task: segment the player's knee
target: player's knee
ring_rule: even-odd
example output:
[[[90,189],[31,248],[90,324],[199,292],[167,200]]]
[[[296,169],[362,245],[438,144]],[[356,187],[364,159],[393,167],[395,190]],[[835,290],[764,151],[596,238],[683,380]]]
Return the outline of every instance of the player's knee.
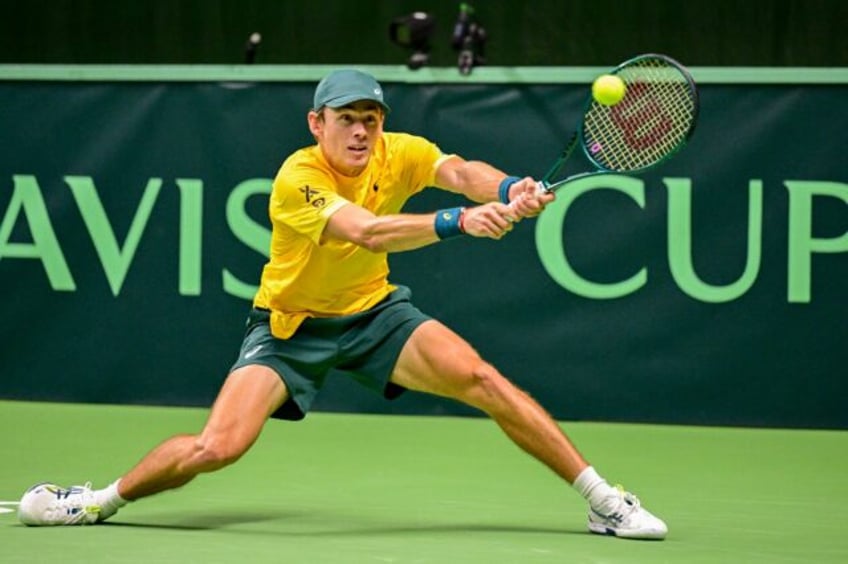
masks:
[[[250,445],[243,445],[236,441],[230,441],[224,437],[212,436],[202,436],[197,439],[195,447],[195,459],[198,464],[197,472],[209,472],[214,471],[229,465],[237,461],[248,449]]]
[[[481,360],[472,367],[470,373],[470,384],[466,393],[469,403],[487,412],[497,411],[499,407],[503,405],[513,387],[492,365]]]

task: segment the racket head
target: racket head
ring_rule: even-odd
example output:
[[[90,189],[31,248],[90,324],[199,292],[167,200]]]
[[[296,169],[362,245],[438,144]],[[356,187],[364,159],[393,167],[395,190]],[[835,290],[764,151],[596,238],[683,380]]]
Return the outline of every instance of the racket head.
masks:
[[[587,103],[579,137],[584,155],[601,171],[627,173],[636,173],[656,166],[669,158],[682,148],[694,132],[699,109],[699,98],[696,84],[686,68],[670,57],[660,54],[644,54],[624,62],[609,73],[621,79],[627,88],[621,101],[611,106],[602,105],[590,96]]]

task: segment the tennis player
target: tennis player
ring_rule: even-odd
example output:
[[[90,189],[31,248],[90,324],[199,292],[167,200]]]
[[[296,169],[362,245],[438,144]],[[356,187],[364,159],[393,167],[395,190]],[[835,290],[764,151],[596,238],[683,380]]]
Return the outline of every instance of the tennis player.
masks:
[[[390,399],[410,390],[453,398],[486,412],[518,446],[553,470],[589,502],[589,530],[627,538],[663,539],[668,527],[640,505],[635,495],[611,486],[590,466],[548,413],[527,394],[512,384],[456,333],[412,305],[410,289],[388,282],[387,254],[416,249],[455,237],[502,239],[522,219],[537,215],[555,196],[536,194],[534,179],[511,177],[487,164],[444,153],[429,140],[408,134],[384,132],[384,121],[390,110],[374,77],[353,69],[333,71],[318,84],[307,122],[317,144],[294,152],[282,165],[274,181],[269,209],[272,226],[270,258],[264,268],[240,353],[213,406],[206,425],[198,435],[176,435],[155,448],[123,476],[104,489],[92,490],[89,485],[64,488],[46,482],[32,487],[24,494],[18,514],[26,525],[73,525],[98,523],[110,517],[126,503],[184,485],[200,474],[214,471],[237,461],[254,443],[268,418],[299,420],[306,416],[332,367]],[[407,199],[431,185],[464,195],[475,204],[421,215],[400,212]]]

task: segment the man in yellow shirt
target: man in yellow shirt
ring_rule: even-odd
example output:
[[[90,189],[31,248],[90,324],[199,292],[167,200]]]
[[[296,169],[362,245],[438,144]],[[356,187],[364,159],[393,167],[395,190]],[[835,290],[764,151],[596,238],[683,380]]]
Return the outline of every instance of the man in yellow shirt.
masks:
[[[641,506],[636,496],[611,486],[591,467],[544,409],[479,356],[464,339],[411,304],[409,289],[389,283],[387,253],[411,250],[461,235],[500,239],[520,220],[537,215],[555,196],[537,191],[534,179],[511,177],[487,164],[442,153],[436,145],[418,136],[382,131],[389,108],[374,77],[352,69],[331,72],[318,84],[307,124],[317,143],[294,153],[283,164],[275,179],[268,209],[272,223],[271,247],[239,356],[221,390],[201,434],[175,436],[161,444],[121,478],[103,490],[38,484],[25,493],[18,513],[22,521],[30,525],[83,524],[103,521],[128,502],[186,484],[198,474],[217,470],[238,460],[252,445],[268,418],[303,419],[332,368],[391,398],[409,389],[453,398],[488,413],[518,446],[553,470],[589,502],[589,530],[629,538],[665,538],[667,526]],[[429,185],[460,193],[478,205],[423,214],[401,213],[405,201]]]

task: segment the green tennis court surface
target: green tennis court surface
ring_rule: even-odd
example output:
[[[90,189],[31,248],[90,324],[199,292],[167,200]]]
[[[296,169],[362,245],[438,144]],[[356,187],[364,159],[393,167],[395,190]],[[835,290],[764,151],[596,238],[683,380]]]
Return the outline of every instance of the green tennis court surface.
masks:
[[[271,422],[252,451],[234,466],[200,478],[185,488],[131,504],[106,524],[82,528],[27,528],[17,523],[14,513],[0,513],[0,562],[349,563],[813,563],[848,562],[848,528],[843,511],[848,497],[848,432],[734,429],[583,423],[564,425],[585,454],[611,481],[620,481],[670,524],[666,542],[624,541],[586,533],[583,500],[546,469],[517,450],[488,419],[312,414],[302,423]],[[65,485],[91,480],[97,488],[116,478],[153,446],[171,434],[200,430],[207,410],[193,409],[0,402],[0,502],[16,501],[30,484],[47,479]]]

